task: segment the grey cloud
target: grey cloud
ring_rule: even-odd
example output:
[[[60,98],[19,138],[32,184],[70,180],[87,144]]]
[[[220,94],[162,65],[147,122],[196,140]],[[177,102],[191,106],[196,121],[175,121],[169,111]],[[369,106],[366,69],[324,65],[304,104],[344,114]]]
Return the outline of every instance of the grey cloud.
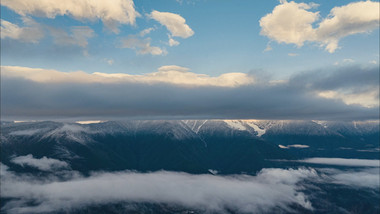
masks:
[[[44,171],[52,171],[63,168],[68,168],[69,166],[66,162],[55,159],[45,157],[45,156],[39,159],[38,158],[34,158],[33,155],[30,154],[25,156],[20,156],[12,158],[11,161],[12,163],[17,164],[24,167],[25,166],[29,166]]]
[[[328,120],[357,120],[378,119],[379,115],[378,107],[368,108],[357,105],[348,105],[337,99],[328,99],[318,96],[315,91],[327,89],[348,89],[360,90],[367,87],[378,87],[378,83],[372,79],[378,79],[378,73],[374,72],[380,67],[366,69],[358,67],[339,70],[326,70],[323,78],[314,78],[318,71],[301,74],[293,77],[287,82],[276,84],[271,84],[267,82],[251,84],[232,88],[207,86],[193,87],[183,87],[170,84],[118,83],[107,84],[95,83],[38,83],[18,78],[2,77],[2,117],[38,118],[51,117],[57,118],[62,117],[109,118],[117,117],[140,118],[199,118],[268,119],[305,119]],[[364,74],[361,81],[356,73]],[[356,79],[367,84],[356,84]],[[328,80],[328,84],[323,82]]]
[[[323,90],[346,89],[350,89],[354,88],[357,89],[371,87],[379,87],[379,66],[364,66],[354,65],[352,66],[347,66],[332,70],[328,68],[311,71],[307,71],[302,73],[295,76],[290,79],[290,84],[302,87],[309,87],[314,89]]]
[[[264,169],[256,176],[241,175],[227,176],[201,175],[193,175],[185,173],[161,171],[150,173],[139,173],[126,171],[110,173],[102,172],[93,174],[88,177],[76,177],[63,181],[52,179],[42,181],[35,177],[17,175],[2,164],[2,197],[15,199],[7,202],[2,209],[8,213],[39,213],[73,209],[95,204],[103,204],[125,202],[144,202],[173,204],[191,208],[221,213],[229,209],[247,213],[258,213],[268,211],[274,208],[292,209],[288,205],[296,204],[307,209],[312,209],[312,205],[297,186],[298,181],[317,176],[316,172],[311,169]]]

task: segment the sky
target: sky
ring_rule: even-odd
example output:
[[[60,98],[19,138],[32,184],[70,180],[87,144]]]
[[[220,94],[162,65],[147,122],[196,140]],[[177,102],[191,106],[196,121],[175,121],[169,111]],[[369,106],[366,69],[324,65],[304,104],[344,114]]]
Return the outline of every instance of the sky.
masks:
[[[73,117],[196,118],[316,119],[363,120],[379,118],[379,1],[374,1],[259,1],[173,0],[148,0],[144,1],[118,0],[101,1],[67,0],[58,2],[47,0],[2,0],[1,5],[1,38],[2,116],[10,118]]]

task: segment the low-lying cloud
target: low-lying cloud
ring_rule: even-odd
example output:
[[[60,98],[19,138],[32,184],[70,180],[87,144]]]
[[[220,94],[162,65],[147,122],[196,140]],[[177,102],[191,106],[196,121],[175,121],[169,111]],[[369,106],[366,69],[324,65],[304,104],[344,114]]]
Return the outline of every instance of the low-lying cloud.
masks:
[[[88,177],[77,177],[64,181],[59,181],[55,179],[47,181],[42,181],[35,177],[29,176],[20,176],[8,170],[7,166],[2,165],[2,198],[15,198],[3,205],[2,210],[8,213],[37,213],[50,212],[80,208],[84,206],[128,202],[140,202],[172,204],[195,209],[217,212],[223,212],[230,210],[246,213],[260,213],[269,211],[274,208],[290,209],[289,205],[296,204],[307,209],[312,209],[312,205],[296,185],[299,181],[316,175],[316,171],[309,169],[264,169],[256,176],[241,175],[227,176],[201,175],[193,175],[185,173],[163,171],[148,173],[140,173],[127,171],[110,173],[105,172],[95,173]]]
[[[124,73],[88,73],[80,71],[68,73],[53,70],[8,66],[2,66],[2,117],[32,118],[55,117],[79,117],[102,120],[115,117],[138,118],[178,118],[211,119],[216,118],[229,119],[289,119],[338,120],[375,120],[379,118],[378,103],[379,97],[378,66],[354,66],[305,72],[294,76],[287,80],[274,82],[270,80],[264,80],[254,74],[236,73],[228,73],[216,77],[190,72],[187,68],[171,65],[162,67],[156,72],[140,75],[132,75]],[[335,91],[339,96],[322,96],[325,91]],[[368,96],[362,97],[363,92]]]
[[[31,167],[36,168],[43,171],[53,171],[58,169],[67,168],[70,166],[65,162],[56,159],[48,158],[45,156],[41,158],[34,158],[32,154],[29,154],[25,156],[19,156],[11,159],[11,162],[18,165],[23,166],[27,166]]]
[[[309,159],[300,160],[297,162],[309,163],[318,164],[331,165],[350,166],[362,166],[371,167],[380,167],[380,160],[360,159],[355,159],[337,158],[307,158]]]
[[[10,199],[3,205],[2,210],[8,213],[39,213],[63,211],[69,212],[88,206],[95,206],[122,203],[142,203],[165,204],[204,211],[222,213],[228,210],[240,213],[264,213],[279,209],[291,212],[294,205],[309,210],[314,210],[312,200],[320,190],[315,190],[312,195],[308,195],[304,191],[310,183],[319,184],[333,184],[355,189],[361,188],[378,189],[379,185],[378,168],[361,168],[342,170],[327,168],[318,169],[308,168],[289,169],[271,168],[262,169],[256,176],[246,175],[232,175],[226,176],[206,174],[196,175],[179,172],[160,171],[147,173],[140,173],[131,171],[109,172],[94,172],[88,176],[81,175],[76,171],[60,171],[56,168],[53,174],[43,178],[24,173],[18,174],[10,170],[8,166],[1,164],[1,197]]]
[[[319,169],[325,174],[324,179],[328,178],[329,179],[331,183],[346,185],[355,188],[368,188],[379,189],[380,185],[380,183],[379,168],[369,168],[354,171],[356,170],[351,170],[345,171],[334,169]]]

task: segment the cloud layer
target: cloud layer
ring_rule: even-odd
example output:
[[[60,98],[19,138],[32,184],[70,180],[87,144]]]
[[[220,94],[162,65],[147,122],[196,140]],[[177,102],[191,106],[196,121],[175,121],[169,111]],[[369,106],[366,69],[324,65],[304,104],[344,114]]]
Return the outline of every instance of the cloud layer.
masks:
[[[307,209],[312,209],[311,204],[297,186],[297,182],[310,177],[316,176],[316,171],[307,169],[264,169],[256,176],[241,175],[231,176],[195,175],[184,173],[163,171],[148,173],[124,172],[104,173],[94,173],[88,177],[77,177],[64,181],[58,181],[54,179],[42,181],[35,177],[19,176],[8,170],[6,165],[2,165],[2,197],[10,197],[18,199],[7,203],[2,209],[10,213],[38,213],[79,208],[84,206],[123,202],[141,202],[173,204],[194,209],[216,212],[223,212],[227,209],[247,213],[258,213],[268,211],[274,208],[290,209],[289,205],[296,204]],[[30,204],[32,200],[34,205]]]
[[[189,72],[189,69],[181,66],[169,65],[171,66],[163,66],[158,68],[158,72],[149,73],[144,75],[133,75],[122,73],[113,73],[113,74],[97,72],[90,74],[80,71],[67,73],[54,70],[29,68],[25,67],[11,66],[2,66],[3,76],[20,78],[30,80],[34,82],[45,83],[94,83],[130,83],[134,84],[139,83],[151,85],[152,84],[161,84],[159,83],[191,87],[194,86],[208,86],[231,87],[235,87],[250,84],[254,82],[254,78],[252,76],[242,73],[229,73],[223,74],[217,77],[212,77],[208,75]]]
[[[282,3],[274,8],[273,11],[260,19],[261,33],[271,39],[280,43],[295,44],[300,48],[306,42],[316,42],[325,48],[328,52],[333,53],[338,47],[339,40],[347,36],[359,33],[364,33],[369,32],[379,27],[379,2],[369,1],[354,2],[340,7],[335,7],[331,10],[329,15],[318,23],[318,27],[313,27],[320,18],[319,12],[312,12],[311,9],[316,7],[317,5],[313,3],[309,3],[311,4],[282,1]]]
[[[24,167],[25,166],[29,166],[44,171],[52,171],[63,168],[68,168],[69,166],[66,162],[50,158],[45,157],[45,156],[39,159],[38,158],[34,158],[33,155],[29,154],[30,155],[23,156],[19,156],[11,159],[11,163],[17,164]]]
[[[327,69],[305,72],[283,81],[272,81],[253,74],[235,73],[224,74],[216,77],[193,73],[186,68],[171,65],[162,67],[156,72],[143,75],[133,75],[122,73],[95,73],[91,74],[80,71],[68,73],[52,70],[7,66],[2,66],[2,116],[39,117],[88,117],[101,119],[105,117],[120,117],[149,118],[160,117],[169,118],[174,117],[178,118],[273,119],[357,120],[379,119],[378,105],[368,106],[368,103],[378,103],[379,98],[378,87],[378,67],[364,67],[356,66],[339,68],[332,70]],[[324,97],[319,94],[325,91],[333,91],[349,97]],[[356,99],[359,95],[373,90],[373,95],[364,100]]]
[[[376,167],[380,167],[380,161],[378,160],[358,159],[354,159],[336,158],[308,158],[310,159],[301,160],[297,162],[310,163],[316,164],[331,165],[350,166],[359,166]]]
[[[329,168],[314,169],[310,168],[287,169],[273,168],[262,169],[256,176],[244,175],[245,174],[225,176],[207,174],[195,175],[179,172],[160,171],[147,173],[141,173],[129,171],[109,172],[94,172],[85,177],[76,171],[60,170],[56,169],[50,175],[43,178],[24,173],[18,174],[12,171],[5,165],[1,164],[1,197],[10,199],[5,202],[1,210],[10,213],[39,213],[63,211],[68,212],[88,206],[121,203],[143,203],[166,204],[209,212],[223,213],[228,210],[240,213],[269,213],[280,210],[292,211],[292,207],[296,205],[310,211],[314,210],[313,203],[324,202],[319,196],[321,190],[325,196],[323,190],[313,188],[312,195],[304,191],[311,185],[322,185],[326,184],[343,185],[343,188],[351,188],[355,189],[364,188],[375,190],[379,188],[378,167],[340,170]],[[31,165],[37,160],[41,163],[48,163],[42,159],[36,159],[25,156],[13,158],[23,160],[22,163]],[[50,164],[54,159],[47,158]],[[341,187],[336,185],[333,191]],[[314,202],[315,197],[319,199]],[[40,169],[45,171],[45,167]]]

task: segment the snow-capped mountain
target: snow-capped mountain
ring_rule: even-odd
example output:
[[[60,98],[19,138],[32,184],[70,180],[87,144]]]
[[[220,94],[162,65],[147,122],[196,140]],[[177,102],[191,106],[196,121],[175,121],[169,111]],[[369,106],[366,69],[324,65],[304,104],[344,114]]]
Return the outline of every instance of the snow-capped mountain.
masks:
[[[294,121],[235,120],[134,120],[129,121],[65,122],[54,122],[50,121],[36,122],[2,122],[1,130],[2,162],[9,163],[11,157],[32,154],[37,157],[46,156],[64,160],[70,163],[72,167],[83,171],[103,169],[109,170],[132,169],[144,171],[164,169],[192,172],[207,172],[211,169],[224,173],[255,171],[272,165],[271,159],[295,158],[319,156],[332,156],[373,158],[377,157],[379,150],[379,123],[375,121],[365,122]]]

